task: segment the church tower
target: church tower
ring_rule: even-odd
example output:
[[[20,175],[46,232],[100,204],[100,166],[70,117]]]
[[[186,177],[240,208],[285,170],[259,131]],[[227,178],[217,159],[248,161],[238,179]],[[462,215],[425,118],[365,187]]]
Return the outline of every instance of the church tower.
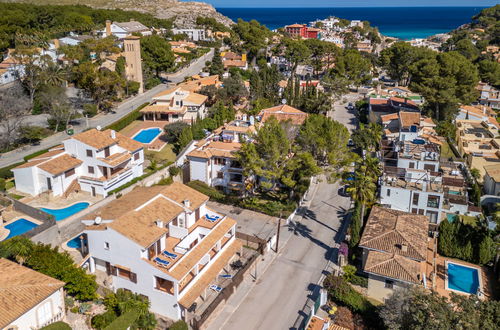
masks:
[[[140,84],[139,90],[139,94],[144,93],[143,84],[142,63],[141,58],[140,37],[136,36],[127,36],[124,40],[124,55],[126,62],[126,76],[127,80],[139,82]]]

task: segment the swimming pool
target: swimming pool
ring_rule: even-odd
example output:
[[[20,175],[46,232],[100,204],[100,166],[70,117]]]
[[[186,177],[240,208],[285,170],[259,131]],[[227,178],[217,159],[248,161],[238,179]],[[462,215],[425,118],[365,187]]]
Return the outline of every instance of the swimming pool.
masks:
[[[447,193],[454,195],[460,195],[462,194],[458,191],[449,190],[449,192]]]
[[[479,285],[479,269],[457,264],[446,262],[447,272],[447,283],[446,287],[448,290],[452,290],[472,294],[477,294],[480,283]]]
[[[80,238],[81,235],[79,235],[68,241],[66,245],[70,248],[78,249],[82,247],[81,242],[82,244],[82,240]]]
[[[162,131],[161,129],[156,127],[157,128],[150,128],[142,130],[137,134],[132,139],[141,143],[148,144],[152,142]]]
[[[6,239],[23,234],[29,231],[38,226],[38,225],[34,223],[23,218],[21,218],[5,226],[5,228],[9,230],[10,232]]]
[[[458,217],[458,215],[454,214],[447,213],[446,215],[447,217],[448,222],[450,222],[450,223],[455,221]]]
[[[56,209],[41,208],[41,210],[45,212],[54,216],[56,221],[59,221],[79,212],[86,208],[91,204],[87,202],[81,202],[74,204],[67,207],[66,208]]]

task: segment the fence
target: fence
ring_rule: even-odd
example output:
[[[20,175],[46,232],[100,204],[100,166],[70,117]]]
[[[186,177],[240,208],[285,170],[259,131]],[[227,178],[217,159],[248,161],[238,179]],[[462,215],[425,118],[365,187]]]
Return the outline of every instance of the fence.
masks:
[[[265,254],[265,249],[267,242],[267,241],[258,237],[250,235],[240,232],[236,232],[236,238],[237,238],[245,242],[247,246],[256,250],[261,254]]]
[[[25,214],[35,219],[40,220],[42,224],[23,234],[25,236],[30,238],[50,228],[56,224],[54,217],[47,213],[39,209],[33,207],[29,205],[14,199],[10,199],[13,204],[13,209],[17,211]]]
[[[259,254],[253,254],[247,261],[243,267],[234,275],[231,282],[227,286],[223,288],[222,292],[217,295],[217,296],[203,312],[199,317],[191,320],[191,325],[194,330],[201,329],[203,323],[207,321],[207,320],[216,308],[223,302],[228,300],[229,298],[238,287],[244,279],[245,274],[247,273],[259,256]]]

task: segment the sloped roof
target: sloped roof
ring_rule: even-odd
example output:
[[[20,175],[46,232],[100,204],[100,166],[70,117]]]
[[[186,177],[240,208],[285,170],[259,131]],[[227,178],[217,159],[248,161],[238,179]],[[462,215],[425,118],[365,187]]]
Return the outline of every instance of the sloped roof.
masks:
[[[379,207],[373,207],[367,222],[362,236],[359,245],[364,248],[382,251],[392,254],[396,254],[416,260],[425,260],[426,255],[428,228],[428,217],[424,215],[420,215]],[[407,247],[405,252],[402,245]]]
[[[294,125],[299,125],[303,124],[306,119],[308,114],[288,105],[285,104],[261,110],[260,114],[262,122],[266,122],[270,117],[274,116],[278,121],[282,121],[291,120]]]
[[[399,116],[401,124],[402,127],[419,126],[420,124],[420,113],[418,112],[409,112],[399,111]]]
[[[493,164],[495,165],[490,165],[484,166],[485,171],[488,175],[490,177],[496,182],[500,182],[500,164]]]
[[[13,262],[6,259],[0,258],[0,328],[6,327],[44,300],[56,291],[63,287],[65,283],[63,282]]]
[[[76,158],[75,158],[68,154],[63,155],[55,158],[48,161],[42,163],[38,165],[38,169],[39,168],[53,175],[57,175],[72,169],[78,166],[84,162]]]
[[[114,22],[114,24],[118,26],[124,30],[130,33],[135,32],[140,32],[150,30],[146,26],[141,23],[137,21],[131,21],[127,22]]]
[[[233,142],[226,142],[212,141],[192,151],[186,156],[193,157],[209,159],[212,157],[220,157],[233,158],[235,157],[234,153],[241,149],[241,143]]]
[[[420,279],[419,275],[421,270],[421,261],[417,261],[409,258],[406,258],[397,254],[393,254],[375,251],[368,251],[366,261],[364,267],[365,272],[371,273],[391,278],[413,283],[420,283]]]
[[[116,142],[111,136],[110,130],[102,131],[95,129],[90,129],[90,130],[74,135],[69,139],[74,139],[86,144],[96,149],[100,150],[108,146],[115,144]]]

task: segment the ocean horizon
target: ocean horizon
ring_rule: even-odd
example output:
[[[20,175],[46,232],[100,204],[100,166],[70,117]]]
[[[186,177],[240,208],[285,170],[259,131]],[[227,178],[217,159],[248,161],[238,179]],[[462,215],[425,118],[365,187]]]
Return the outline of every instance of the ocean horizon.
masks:
[[[436,34],[449,32],[471,21],[473,16],[479,13],[484,7],[476,7],[337,7],[320,7],[300,8],[296,7],[284,8],[216,8],[219,12],[235,21],[240,18],[246,21],[254,19],[272,30],[294,23],[305,24],[315,20],[335,16],[343,19],[369,21],[372,26],[376,26],[383,35],[400,38],[406,40],[417,38],[425,38]]]

